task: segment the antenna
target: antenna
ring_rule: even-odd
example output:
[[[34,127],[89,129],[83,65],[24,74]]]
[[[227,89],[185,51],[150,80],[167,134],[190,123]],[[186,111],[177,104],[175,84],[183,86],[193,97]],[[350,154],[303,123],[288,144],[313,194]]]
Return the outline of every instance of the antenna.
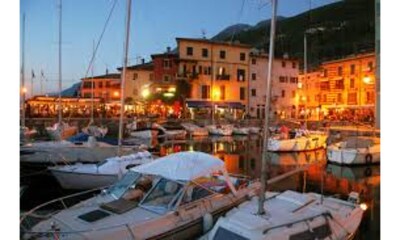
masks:
[[[206,34],[206,30],[205,29],[201,29],[202,38],[205,39],[207,39]]]

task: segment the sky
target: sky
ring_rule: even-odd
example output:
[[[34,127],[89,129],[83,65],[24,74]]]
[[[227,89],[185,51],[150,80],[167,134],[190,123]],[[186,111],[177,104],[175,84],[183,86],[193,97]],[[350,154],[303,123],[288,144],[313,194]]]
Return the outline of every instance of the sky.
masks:
[[[254,25],[262,20],[270,18],[271,12],[270,0],[143,0],[133,0],[132,4],[130,44],[129,49],[129,65],[136,64],[140,57],[149,62],[151,54],[165,52],[167,46],[174,48],[176,44],[175,37],[200,38],[204,31],[207,38],[211,38],[226,27],[238,23],[243,23]],[[113,4],[117,1],[104,35],[97,52],[94,64],[94,75],[104,74],[107,68],[112,72],[117,72],[116,68],[122,66],[125,23],[126,0],[63,0],[62,8],[62,89],[68,88],[85,76],[93,51],[93,44],[98,41]],[[35,77],[33,81],[33,94],[58,91],[58,27],[59,15],[58,0],[20,0],[20,45],[22,57],[22,17],[24,13],[26,17],[25,26],[25,81],[28,91],[28,98],[31,93],[31,79],[33,70]],[[278,15],[290,17],[306,11],[310,8],[310,1],[313,8],[331,3],[337,0],[278,0]],[[41,71],[43,71],[46,81],[41,81]]]

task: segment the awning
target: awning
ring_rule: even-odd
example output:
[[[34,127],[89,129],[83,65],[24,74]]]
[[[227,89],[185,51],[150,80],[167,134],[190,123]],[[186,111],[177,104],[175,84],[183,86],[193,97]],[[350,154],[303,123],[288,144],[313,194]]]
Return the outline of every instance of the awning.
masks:
[[[189,108],[205,108],[203,107],[211,108],[213,104],[211,101],[203,100],[186,100],[186,103]],[[244,107],[244,105],[243,104],[239,102],[225,101],[214,101],[214,106],[216,106],[220,108],[226,108],[243,109]]]

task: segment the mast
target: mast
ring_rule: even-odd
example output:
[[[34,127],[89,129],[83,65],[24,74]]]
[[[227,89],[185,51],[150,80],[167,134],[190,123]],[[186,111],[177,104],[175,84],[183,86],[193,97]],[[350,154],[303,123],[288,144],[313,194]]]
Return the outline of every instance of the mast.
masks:
[[[214,125],[215,119],[215,115],[214,110],[215,112],[214,97],[213,91],[214,85],[214,74],[215,72],[213,58],[213,43],[211,39],[211,86],[210,90],[211,104],[212,109],[211,110],[212,125]]]
[[[92,55],[93,63],[92,61],[91,68],[91,116],[90,123],[89,125],[93,123],[94,121],[94,83],[93,76],[94,66],[93,62],[94,62],[95,50],[95,42],[93,39],[93,57]]]
[[[61,30],[62,24],[62,0],[59,0],[59,57],[58,61],[59,65],[58,67],[59,69],[59,77],[58,88],[59,92],[58,107],[58,121],[59,125],[61,124],[62,120],[61,98],[62,80],[62,72],[61,65],[62,67],[61,59],[62,61],[61,55],[62,51],[61,50],[62,29]]]
[[[125,36],[124,53],[123,68],[121,78],[121,95],[120,93],[121,101],[120,113],[119,126],[118,147],[118,154],[120,157],[121,151],[122,140],[123,134],[123,126],[124,104],[124,94],[126,75],[126,71],[128,59],[129,37],[130,24],[131,8],[131,0],[127,0],[127,7],[125,28]]]
[[[305,95],[306,99],[304,103],[305,119],[305,124],[307,127],[307,119],[308,117],[306,105],[307,103],[307,96],[305,94],[304,88],[306,85],[308,79],[307,78],[307,70],[308,72],[307,65],[307,30],[304,34],[304,82],[303,82],[301,87],[302,91],[302,95]]]
[[[25,100],[26,96],[25,79],[25,36],[25,12],[23,15],[22,35],[22,59],[21,74],[21,91],[22,97],[21,104],[22,108],[21,125],[23,127],[25,127]]]
[[[262,157],[261,180],[261,187],[259,199],[258,210],[257,215],[261,215],[265,214],[264,204],[265,198],[265,194],[267,182],[267,178],[266,173],[268,148],[269,130],[269,115],[270,101],[271,85],[272,71],[272,67],[274,56],[274,46],[275,30],[276,20],[277,4],[277,0],[272,0],[272,14],[271,19],[270,38],[269,53],[268,68],[267,83],[266,94],[265,117],[263,145]]]

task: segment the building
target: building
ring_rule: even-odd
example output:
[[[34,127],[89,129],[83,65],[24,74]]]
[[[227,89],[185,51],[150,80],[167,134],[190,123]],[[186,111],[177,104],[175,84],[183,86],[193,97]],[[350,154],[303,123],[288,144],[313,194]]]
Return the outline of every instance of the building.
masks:
[[[140,64],[128,66],[126,72],[126,76],[124,92],[125,98],[130,98],[135,101],[139,101],[144,99],[144,97],[147,97],[147,90],[153,82],[154,76],[153,70],[154,68],[153,62],[145,62],[143,58]],[[118,68],[119,71],[122,71],[122,68]]]
[[[190,98],[186,99],[186,103],[193,118],[196,113],[198,118],[201,115],[208,116],[213,106],[216,110],[214,115],[218,118],[238,118],[245,113],[248,102],[248,86],[249,60],[250,46],[245,44],[219,42],[203,39],[177,38],[179,59],[179,65],[178,69],[177,80],[183,80],[189,82],[191,86]]]
[[[93,96],[96,98],[102,98],[106,102],[115,101],[119,99],[120,91],[120,87],[121,75],[118,73],[113,73],[109,74],[106,70],[106,74],[102,75],[84,78],[80,79],[82,80],[80,95],[83,98],[91,98],[93,92]],[[92,89],[92,81],[93,82],[93,91]]]
[[[179,67],[178,60],[178,55],[176,52],[172,52],[169,47],[165,53],[151,55],[154,66],[154,80],[151,87],[151,93],[158,93],[162,94],[167,93],[175,93],[176,89],[178,68]]]
[[[319,105],[324,116],[330,116],[335,120],[337,114],[345,113],[353,116],[362,117],[369,117],[373,115],[375,103],[375,68],[376,66],[374,53],[362,53],[364,54],[353,55],[342,59],[325,62],[322,63],[320,70],[315,73],[307,73],[307,75],[320,76],[311,79],[307,79],[308,83],[317,87],[306,89],[307,95],[307,99],[318,99]],[[314,107],[317,104],[313,103]]]
[[[282,118],[293,117],[296,107],[298,97],[297,94],[298,81],[299,65],[298,60],[289,58],[285,56],[284,58],[274,58],[273,63],[273,70],[271,84],[271,112],[278,117]],[[257,51],[252,51],[250,55],[250,61],[249,66],[250,70],[249,79],[249,107],[248,112],[251,117],[261,118],[265,118],[265,107],[268,69],[268,55]]]

